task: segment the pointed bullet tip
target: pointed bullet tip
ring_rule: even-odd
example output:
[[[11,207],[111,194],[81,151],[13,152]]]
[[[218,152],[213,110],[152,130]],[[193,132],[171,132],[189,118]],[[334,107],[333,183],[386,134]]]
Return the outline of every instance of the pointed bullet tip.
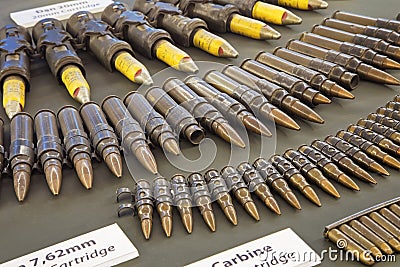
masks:
[[[266,126],[254,116],[250,114],[249,116],[244,117],[243,122],[243,123],[247,129],[255,133],[259,134],[263,136],[270,137],[272,136],[272,134]]]
[[[148,240],[150,237],[152,229],[152,221],[149,219],[143,219],[141,222],[141,226],[143,234],[146,240]]]
[[[118,153],[112,152],[114,153],[109,153],[109,154],[105,156],[104,160],[107,166],[112,173],[118,178],[120,178],[122,175],[122,159],[120,154]]]
[[[19,202],[23,202],[26,197],[28,190],[29,190],[30,180],[31,173],[26,171],[21,170],[14,173],[13,174],[14,184],[14,188],[17,198]]]
[[[176,140],[174,139],[167,139],[162,145],[163,149],[168,153],[170,153],[176,156],[180,155],[181,153],[179,146]]]
[[[315,95],[314,100],[316,104],[331,104],[332,101],[330,99],[323,95],[319,93]]]
[[[302,18],[289,11],[286,11],[283,19],[282,20],[282,24],[285,25],[301,24],[302,22]]]
[[[382,175],[389,176],[390,176],[390,173],[382,166],[376,162],[372,162],[370,165],[370,168],[376,172]]]
[[[46,168],[45,169],[45,175],[48,186],[54,196],[58,195],[60,191],[62,179],[62,173],[61,162],[60,165],[50,165]]]
[[[145,146],[141,146],[134,151],[134,153],[139,162],[148,170],[152,173],[155,174],[159,173],[158,172],[157,164],[153,154],[152,153],[149,147],[147,145]]]
[[[273,197],[269,197],[265,199],[265,202],[264,200],[266,206],[271,210],[278,215],[281,215],[281,211],[277,202]]]
[[[348,176],[346,174],[342,173],[338,178],[338,181],[347,187],[351,189],[356,191],[360,191],[360,189],[358,185]]]
[[[223,122],[217,127],[216,134],[226,141],[235,145],[241,148],[245,148],[246,147],[245,143],[238,133],[237,133],[231,125],[226,122]]]
[[[315,204],[320,207],[322,205],[317,194],[316,193],[311,187],[312,186],[307,186],[302,192],[307,198],[308,199]]]
[[[250,214],[252,218],[253,218],[257,221],[261,220],[260,219],[258,211],[256,206],[254,202],[249,202],[245,203],[245,210],[246,210],[248,214]]]
[[[347,99],[355,99],[355,96],[347,90],[337,85],[335,85],[334,88],[336,88],[337,92],[336,90],[337,95],[336,96],[340,98]]]
[[[75,163],[75,169],[79,179],[84,187],[87,189],[91,189],[92,188],[93,178],[93,174],[92,165],[90,160],[85,158],[82,158]]]
[[[188,56],[188,57],[183,58],[177,67],[178,67],[178,71],[179,70],[186,73],[195,73],[199,71],[199,69],[198,67],[192,59],[192,58]]]
[[[295,121],[289,116],[282,111],[276,108],[271,110],[271,115],[277,124],[278,124],[289,129],[298,130],[300,130],[300,126],[298,125],[296,121]]]
[[[214,213],[212,211],[208,210],[209,211],[205,211],[203,214],[202,213],[203,219],[211,231],[214,232],[216,231],[216,227]]]
[[[341,197],[339,193],[332,183],[328,180],[324,180],[321,182],[321,186],[323,190],[336,198],[340,198]]]
[[[301,210],[301,206],[297,198],[293,192],[287,192],[284,196],[284,198],[290,205],[299,210]]]
[[[163,217],[162,220],[162,226],[165,233],[167,237],[170,237],[172,232],[172,218],[168,216],[169,217]]]
[[[228,206],[224,209],[224,213],[225,215],[232,224],[236,226],[238,224],[236,211],[234,207],[232,206]]]
[[[400,63],[397,62],[391,59],[387,58],[383,61],[383,64],[384,68],[391,69],[400,69]]]

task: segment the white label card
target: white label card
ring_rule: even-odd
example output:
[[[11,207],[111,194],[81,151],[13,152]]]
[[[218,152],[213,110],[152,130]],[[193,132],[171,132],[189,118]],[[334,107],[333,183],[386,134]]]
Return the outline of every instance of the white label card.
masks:
[[[39,21],[46,18],[54,18],[60,20],[64,20],[69,18],[73,14],[79,11],[89,11],[95,13],[102,12],[106,6],[107,6],[114,2],[111,0],[77,0],[75,1],[68,1],[57,4],[50,5],[27,10],[10,13],[11,19],[17,24],[26,27],[32,27]]]
[[[291,267],[300,266],[304,267],[317,265],[321,263],[321,257],[314,251],[291,229],[288,228],[283,230],[228,250],[199,261],[185,266],[186,267],[271,267]]]
[[[37,251],[32,253],[10,261],[0,265],[2,267],[69,267],[73,266],[88,267],[107,267],[116,265],[135,258],[139,256],[138,250],[136,248],[117,224],[113,224],[102,228]]]

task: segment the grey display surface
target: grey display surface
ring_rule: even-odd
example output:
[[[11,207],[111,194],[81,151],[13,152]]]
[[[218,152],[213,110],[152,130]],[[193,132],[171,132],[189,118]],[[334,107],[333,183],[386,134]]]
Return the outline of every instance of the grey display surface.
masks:
[[[35,173],[32,177],[30,190],[24,203],[18,204],[14,194],[12,179],[3,177],[0,189],[0,262],[4,262],[104,226],[117,222],[139,250],[140,257],[119,266],[182,266],[285,228],[290,227],[318,253],[330,247],[337,248],[322,238],[324,226],[353,213],[380,202],[399,196],[400,180],[400,173],[392,168],[390,177],[375,177],[379,183],[374,186],[357,181],[361,188],[361,192],[354,192],[335,183],[342,197],[336,200],[314,186],[324,206],[318,208],[296,192],[303,209],[297,212],[277,196],[282,212],[280,217],[270,211],[257,199],[256,203],[260,213],[261,221],[256,222],[236,203],[239,222],[238,226],[232,226],[227,220],[220,209],[214,204],[217,223],[217,232],[211,233],[203,222],[199,212],[194,210],[194,227],[192,235],[186,233],[175,209],[172,238],[166,238],[162,230],[158,215],[154,214],[153,232],[149,241],[144,240],[137,217],[118,218],[116,212],[117,206],[114,193],[117,187],[127,186],[133,188],[134,182],[125,163],[123,177],[119,180],[111,174],[103,163],[94,162],[94,187],[91,191],[84,190],[72,169],[64,168],[63,173],[64,178],[60,196],[54,198],[48,189],[43,174]],[[391,86],[385,86],[363,81],[353,92],[356,97],[355,101],[334,99],[331,105],[320,105],[314,109],[325,118],[325,124],[318,125],[298,120],[302,130],[298,132],[278,127],[276,153],[282,153],[288,148],[296,148],[302,144],[309,144],[312,140],[333,134],[383,105],[398,93],[398,89]],[[283,27],[273,26],[283,34],[280,40],[266,42],[253,40],[231,34],[222,35],[241,52],[239,58],[234,60],[217,59],[195,48],[185,49],[196,61],[215,61],[226,64],[238,64],[245,58],[253,58],[260,50],[271,51],[277,46],[284,46],[289,39],[298,38],[301,32],[310,30],[312,25],[318,23],[338,9],[379,17],[394,18],[400,9],[398,0],[376,1],[372,0],[329,1],[329,9],[308,12],[293,10],[304,19],[301,25]],[[62,106],[69,104],[78,107],[77,103],[72,100],[63,86],[59,85],[51,74],[45,62],[41,61],[32,65],[31,91],[26,94],[26,111],[34,115],[38,110],[47,108],[56,111]],[[87,70],[87,79],[92,89],[92,99],[99,103],[108,95],[113,94],[123,97],[128,92],[137,88],[120,74],[107,72],[89,53],[80,53]],[[15,11],[56,3],[60,1],[15,1],[3,0],[1,4],[0,26],[10,22],[9,13]],[[158,148],[155,152],[161,175],[169,178],[180,171],[173,167],[162,155]],[[166,66],[158,61],[150,61],[139,55],[136,57],[142,61],[153,75]],[[360,263],[324,259],[323,266],[356,266]],[[181,144],[185,156],[196,158],[198,154],[197,148],[191,148],[187,141]],[[220,155],[229,155],[230,146],[214,137]],[[218,156],[210,167],[221,169],[227,162],[227,157]],[[137,178],[153,179],[148,173],[138,169],[132,174]],[[1,108],[0,115],[5,121],[5,132],[8,133],[9,121]],[[258,139],[250,134],[252,149],[259,147]],[[249,159],[253,160],[258,156],[256,151],[252,151]],[[382,266],[399,266],[389,262],[378,264]],[[9,137],[6,133],[5,145],[8,151]],[[391,71],[396,77],[400,78],[400,71]]]

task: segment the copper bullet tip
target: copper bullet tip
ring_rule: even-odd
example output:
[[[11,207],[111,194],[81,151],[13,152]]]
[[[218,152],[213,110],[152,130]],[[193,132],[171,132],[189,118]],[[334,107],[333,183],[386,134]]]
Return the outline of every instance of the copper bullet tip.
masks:
[[[337,190],[332,183],[328,180],[323,180],[321,183],[321,187],[323,190],[336,198],[340,198],[340,195]]]
[[[168,153],[170,153],[176,156],[180,155],[181,153],[179,146],[176,140],[172,139],[167,139],[162,145],[163,149]]]
[[[356,191],[360,191],[360,189],[358,185],[349,177],[345,174],[343,173],[338,177],[338,181],[342,184],[351,189]]]
[[[267,207],[275,213],[279,215],[281,215],[281,212],[278,204],[276,200],[272,197],[267,197],[269,198],[266,198],[264,202]]]
[[[397,239],[393,238],[389,239],[391,240],[388,240],[389,245],[397,252],[400,252],[400,243]]]
[[[252,116],[248,116],[244,117],[243,122],[243,123],[247,129],[253,132],[264,136],[271,137],[272,135],[272,134],[266,126],[260,121],[255,117],[251,115]]]
[[[316,94],[313,100],[314,103],[317,104],[330,104],[332,101],[328,98],[322,94],[318,93],[319,94]]]
[[[369,167],[375,172],[377,172],[379,174],[387,176],[390,176],[390,173],[382,166],[378,163],[376,162],[372,162]]]
[[[226,206],[223,211],[225,215],[232,224],[236,226],[238,223],[236,211],[234,207],[232,206]]]
[[[142,146],[140,147],[134,151],[136,157],[141,164],[148,170],[152,173],[155,174],[159,173],[158,172],[156,161],[153,154],[148,146]]]
[[[308,186],[304,188],[302,192],[307,198],[308,199],[315,204],[320,207],[322,206],[322,205],[319,199],[317,194],[316,193],[311,187],[312,186]]]
[[[148,219],[144,219],[141,221],[141,225],[142,231],[146,240],[148,240],[150,237],[152,229],[152,220]]]
[[[370,247],[370,251],[374,257],[377,257],[382,258],[383,254],[382,253],[379,249],[379,248],[375,246],[371,248]]]
[[[323,118],[317,113],[313,110],[304,104],[300,101],[295,101],[291,107],[291,108],[294,114],[302,118],[312,122],[323,124],[324,122]]]
[[[389,155],[385,155],[385,157],[383,159],[384,163],[394,168],[399,169],[400,169],[400,162],[396,159]]]
[[[247,202],[244,207],[245,207],[246,212],[257,221],[261,220],[260,219],[258,211],[256,206],[254,202]]]
[[[203,218],[203,219],[211,231],[214,232],[216,231],[216,226],[215,219],[213,211],[209,210],[207,210],[202,214]]]
[[[193,221],[192,214],[190,213],[186,213],[181,216],[183,224],[184,224],[186,230],[189,234],[192,233],[193,225]]]
[[[368,71],[367,79],[380,83],[392,85],[400,85],[400,80],[399,80],[390,74],[378,69],[374,68],[372,68],[372,69]]]
[[[58,195],[60,191],[62,179],[62,171],[61,164],[59,165],[52,165],[48,166],[45,170],[45,175],[48,186],[53,195]]]
[[[358,177],[364,181],[374,184],[377,184],[377,181],[367,172],[360,168],[357,168],[356,171],[356,175],[357,173]]]
[[[383,67],[386,69],[400,69],[400,63],[397,62],[391,59],[387,58],[385,59],[384,59],[383,63]]]
[[[335,94],[336,97],[346,99],[354,99],[355,97],[354,95],[347,90],[340,86],[335,84],[332,88],[332,90]]]
[[[390,255],[394,253],[390,246],[386,243],[381,243],[379,246],[380,250],[382,250],[385,254]]]
[[[168,216],[167,217],[163,217],[161,220],[162,222],[162,226],[165,233],[167,237],[170,237],[172,232],[172,218]]]
[[[300,126],[289,116],[282,111],[278,109],[272,109],[270,114],[271,114],[276,123],[284,127],[295,130],[300,130]]]
[[[285,201],[289,203],[290,205],[299,210],[301,210],[301,206],[297,198],[293,192],[287,192],[284,196]]]
[[[231,126],[227,123],[221,123],[217,128],[216,132],[220,137],[226,141],[235,145],[241,148],[245,148],[246,147],[245,143],[238,133],[234,130],[232,126]]]
[[[122,162],[121,155],[118,153],[111,153],[107,155],[104,160],[106,164],[109,169],[116,177],[120,178],[122,175]]]
[[[90,161],[90,160],[84,158],[79,160],[75,163],[75,169],[77,173],[78,177],[82,184],[86,189],[90,189],[92,188],[93,178],[93,174],[92,165]]]
[[[14,182],[14,188],[17,198],[19,202],[23,202],[26,196],[29,189],[31,173],[26,171],[21,170],[19,171],[18,171],[13,174]]]

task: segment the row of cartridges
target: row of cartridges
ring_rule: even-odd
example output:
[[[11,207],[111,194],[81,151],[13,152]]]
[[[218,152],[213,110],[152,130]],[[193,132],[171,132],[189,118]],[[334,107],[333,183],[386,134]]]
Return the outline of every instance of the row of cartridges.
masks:
[[[322,205],[317,194],[310,184],[314,184],[333,197],[340,198],[335,182],[358,192],[360,188],[351,176],[370,184],[378,183],[367,170],[386,177],[391,174],[381,165],[386,165],[396,170],[400,170],[400,163],[396,158],[400,158],[400,101],[399,95],[392,101],[388,102],[386,106],[380,108],[374,113],[343,130],[338,131],[335,136],[330,134],[323,140],[315,140],[309,145],[303,145],[297,149],[288,149],[281,155],[273,155],[270,159],[260,158],[256,159],[253,164],[246,162],[242,163],[236,168],[232,166],[226,166],[219,172],[214,169],[206,171],[205,175],[198,173],[192,173],[186,178],[179,173],[169,180],[159,176],[152,182],[145,179],[138,180],[134,190],[122,188],[117,191],[117,201],[121,201],[127,193],[133,203],[123,203],[118,208],[118,214],[123,215],[125,210],[133,210],[140,220],[143,233],[146,239],[150,238],[153,208],[155,205],[160,217],[162,226],[167,236],[171,236],[172,224],[172,208],[176,206],[186,229],[190,234],[192,230],[192,207],[198,207],[206,223],[211,230],[215,232],[216,226],[212,205],[213,200],[217,202],[230,222],[235,225],[238,221],[230,192],[255,220],[260,220],[259,214],[250,193],[254,193],[267,207],[277,214],[281,214],[280,208],[271,191],[277,193],[294,208],[301,209],[300,203],[290,187],[297,190],[318,207]]]

